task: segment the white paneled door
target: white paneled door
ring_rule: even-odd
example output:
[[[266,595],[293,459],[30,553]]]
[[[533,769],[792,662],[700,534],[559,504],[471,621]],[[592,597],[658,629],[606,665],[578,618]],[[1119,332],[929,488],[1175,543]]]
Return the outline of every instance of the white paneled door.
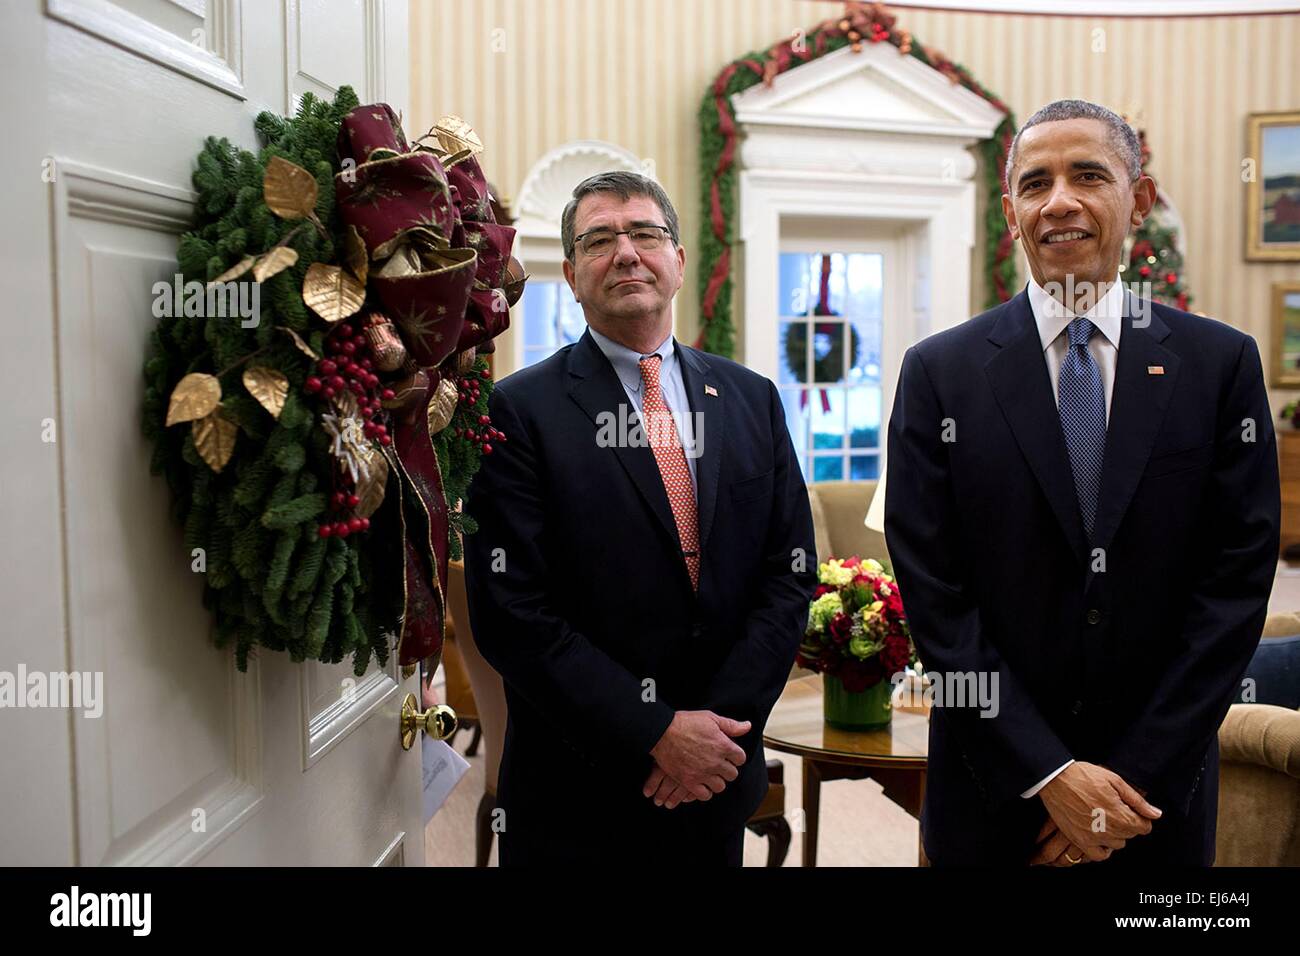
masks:
[[[5,339],[0,355],[4,380],[0,618],[0,678],[20,690],[0,711],[0,864],[423,864],[419,750],[399,748],[399,704],[417,683],[390,666],[353,680],[349,667],[292,664],[282,654],[262,653],[240,674],[230,653],[213,648],[200,582],[168,510],[168,488],[148,471],[149,449],[141,434],[142,358],[153,319],[151,286],[174,275],[176,242],[192,218],[191,170],[205,135],[222,136],[256,151],[253,120],[263,108],[287,113],[304,91],[330,96],[340,84],[353,85],[363,102],[386,101],[401,112],[408,101],[406,3],[390,0],[23,0],[5,5],[0,72],[6,91],[4,149],[0,152],[0,243]],[[82,707],[29,706],[33,680],[82,681]]]

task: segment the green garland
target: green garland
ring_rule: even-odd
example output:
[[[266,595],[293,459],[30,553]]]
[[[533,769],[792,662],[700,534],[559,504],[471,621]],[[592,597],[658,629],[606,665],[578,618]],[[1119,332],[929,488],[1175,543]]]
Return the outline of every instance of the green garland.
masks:
[[[301,295],[306,270],[314,263],[337,262],[345,241],[343,225],[335,209],[333,179],[339,163],[335,145],[341,121],[359,102],[351,88],[342,87],[331,104],[306,93],[293,119],[262,112],[254,125],[265,145],[256,155],[215,137],[206,139],[192,179],[198,195],[196,225],[180,239],[177,264],[185,282],[208,283],[244,257],[268,251],[290,232],[297,263],[262,282],[259,323],[247,329],[236,318],[185,316],[178,300],[151,334],[144,370],[143,432],[154,445],[150,471],[166,477],[189,552],[201,548],[206,562],[204,600],[215,616],[217,646],[234,645],[238,668],[246,670],[249,654],[258,646],[287,652],[294,661],[340,662],[350,654],[356,675],[364,673],[373,657],[384,665],[402,608],[375,579],[393,570],[391,545],[372,533],[323,537],[318,522],[326,513],[335,458],[302,386],[316,366],[286,332],[297,333],[316,354],[324,354],[324,332],[314,327]],[[198,453],[190,427],[165,426],[170,395],[181,378],[196,371],[218,376],[221,386],[220,414],[238,427],[231,458],[215,473]],[[270,211],[262,195],[266,165],[277,155],[311,172],[319,189],[315,212],[325,232],[286,222]],[[478,448],[447,429],[433,437],[448,502],[460,500],[478,466]],[[254,352],[257,364],[279,372],[288,380],[288,395],[276,419],[240,385],[240,375]],[[476,403],[458,406],[453,420],[466,424],[485,412],[491,384],[483,380]],[[458,532],[468,519],[452,518],[449,549],[459,554]],[[471,374],[481,376],[487,364],[480,358]]]
[[[991,138],[980,145],[985,165],[986,221],[985,267],[989,280],[987,306],[1009,299],[1017,284],[1011,236],[1001,212],[1004,164],[1015,129],[1014,116],[1005,104],[976,81],[965,68],[914,40],[908,32],[894,27],[894,18],[880,10],[848,3],[844,19],[824,22],[804,32],[799,50],[791,39],[739,58],[724,67],[706,91],[699,110],[701,199],[699,294],[701,327],[697,347],[729,358],[734,354],[735,330],[732,318],[732,285],[730,252],[735,240],[737,173],[734,161],[736,131],[731,96],[781,73],[850,45],[866,42],[888,42],[983,98],[1005,115]]]

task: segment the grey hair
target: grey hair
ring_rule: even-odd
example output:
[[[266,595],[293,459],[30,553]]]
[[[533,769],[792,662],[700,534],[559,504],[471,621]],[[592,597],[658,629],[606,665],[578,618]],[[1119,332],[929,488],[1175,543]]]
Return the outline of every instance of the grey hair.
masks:
[[[655,180],[631,171],[617,170],[598,173],[582,181],[574,188],[571,199],[564,208],[561,223],[561,235],[564,257],[571,263],[574,259],[576,210],[583,197],[596,193],[613,192],[625,201],[634,196],[648,196],[657,203],[664,216],[665,224],[675,247],[680,245],[679,221],[674,208],[665,191]]]
[[[1010,194],[1012,190],[1011,174],[1015,164],[1018,143],[1025,130],[1043,123],[1083,118],[1097,120],[1108,126],[1110,144],[1124,162],[1130,181],[1136,181],[1141,174],[1141,146],[1137,135],[1129,124],[1119,115],[1107,108],[1088,101],[1076,99],[1062,99],[1050,103],[1036,111],[1016,132],[1009,150],[1004,175],[1004,182]]]

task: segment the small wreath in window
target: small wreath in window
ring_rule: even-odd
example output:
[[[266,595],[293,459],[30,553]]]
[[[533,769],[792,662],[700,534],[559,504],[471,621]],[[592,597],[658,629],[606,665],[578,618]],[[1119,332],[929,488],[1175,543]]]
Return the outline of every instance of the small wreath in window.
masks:
[[[860,338],[856,328],[850,323],[832,322],[816,322],[811,325],[813,332],[813,366],[811,384],[834,383],[844,378],[844,336],[842,331],[847,325],[850,341],[850,354],[849,368],[856,366],[860,355]],[[797,381],[805,381],[807,336],[810,325],[806,323],[791,323],[785,338],[785,356],[787,367]]]

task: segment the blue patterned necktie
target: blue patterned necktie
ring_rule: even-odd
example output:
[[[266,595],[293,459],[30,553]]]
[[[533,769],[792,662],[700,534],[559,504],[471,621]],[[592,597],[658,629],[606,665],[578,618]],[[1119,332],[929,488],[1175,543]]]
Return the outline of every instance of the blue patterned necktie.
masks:
[[[1088,342],[1097,327],[1087,318],[1075,318],[1068,326],[1069,349],[1060,369],[1058,385],[1059,412],[1086,534],[1091,539],[1096,514],[1106,435],[1104,392],[1099,369],[1087,347]]]

